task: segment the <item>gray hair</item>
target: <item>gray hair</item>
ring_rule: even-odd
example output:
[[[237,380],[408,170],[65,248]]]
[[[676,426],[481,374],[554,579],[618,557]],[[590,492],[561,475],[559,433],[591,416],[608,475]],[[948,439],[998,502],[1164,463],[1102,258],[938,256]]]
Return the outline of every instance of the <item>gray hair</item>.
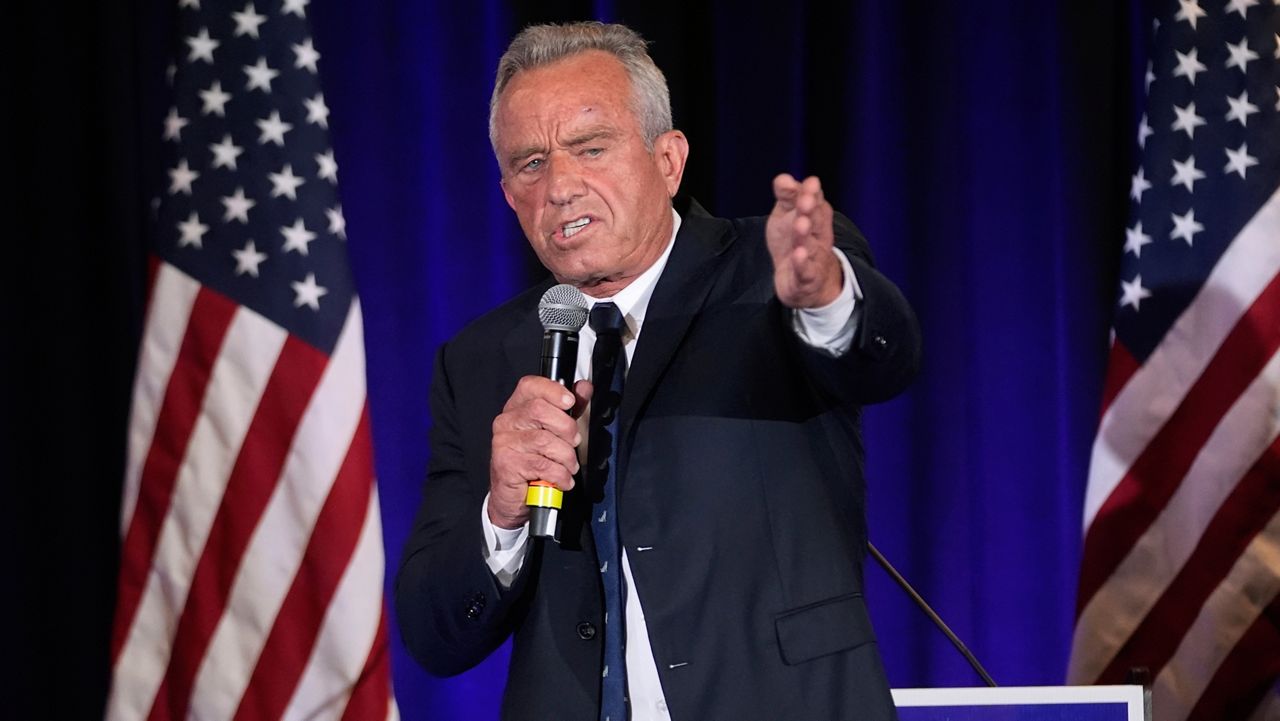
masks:
[[[489,109],[489,135],[492,147],[497,152],[496,115],[500,96],[514,76],[522,71],[547,65],[574,55],[592,50],[599,50],[612,54],[622,63],[630,79],[632,88],[632,109],[638,120],[647,148],[651,150],[657,137],[673,128],[669,91],[664,75],[648,55],[646,42],[637,32],[623,25],[591,21],[559,25],[555,24],[532,25],[526,28],[514,38],[499,62]]]

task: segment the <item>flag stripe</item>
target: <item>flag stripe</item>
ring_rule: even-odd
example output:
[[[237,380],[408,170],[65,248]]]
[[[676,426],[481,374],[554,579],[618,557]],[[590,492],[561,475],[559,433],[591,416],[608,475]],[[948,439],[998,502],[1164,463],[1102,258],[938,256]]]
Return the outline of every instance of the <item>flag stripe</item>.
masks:
[[[147,458],[168,384],[173,374],[183,342],[185,326],[201,286],[196,281],[168,264],[152,263],[157,269],[153,276],[150,294],[166,299],[163,303],[150,304],[147,310],[132,398],[125,483],[122,490],[121,535],[127,534],[138,497],[143,461]]]
[[[280,717],[295,689],[310,656],[328,605],[346,568],[327,559],[350,559],[358,541],[372,489],[372,449],[369,443],[368,413],[366,409],[359,422],[359,428],[343,465],[318,517],[305,555],[259,657],[235,718],[244,720]]]
[[[358,678],[376,644],[386,644],[385,626],[381,626],[383,570],[381,563],[370,563],[382,554],[381,527],[376,490],[369,498],[358,543],[327,610],[311,655],[284,718],[289,721],[317,721],[340,718],[348,698],[353,693],[352,680]]]
[[[1220,508],[1189,559],[1165,590],[1159,601],[1130,637],[1126,645],[1098,679],[1098,683],[1122,683],[1130,666],[1145,665],[1156,673],[1172,655],[1182,634],[1194,621],[1202,605],[1231,568],[1232,563],[1280,509],[1280,490],[1271,481],[1280,471],[1280,439],[1276,439],[1244,477],[1227,500]]]
[[[341,717],[342,721],[362,721],[366,719],[380,719],[388,717],[389,695],[390,686],[386,624],[385,608],[379,620],[379,632],[355,688]]]
[[[193,704],[214,718],[229,718],[235,713],[274,623],[291,623],[289,615],[280,608],[301,565],[317,519],[353,443],[368,446],[370,439],[357,437],[369,428],[359,426],[366,402],[362,386],[347,381],[364,373],[361,317],[358,304],[353,302],[343,334],[299,425],[279,482],[240,562],[223,618],[211,640],[192,692]],[[312,558],[313,563],[329,564],[339,574],[349,561],[350,552],[326,558]],[[362,521],[364,503],[350,509],[357,531]],[[366,453],[365,481],[372,484],[372,456]]]
[[[1164,694],[1161,716],[1168,719],[1185,719],[1226,657],[1237,644],[1265,608],[1272,603],[1280,589],[1280,514],[1271,518],[1266,528],[1254,538],[1221,584],[1216,587],[1206,602],[1196,620],[1183,637],[1176,652],[1158,675],[1155,684],[1168,691]]]
[[[187,322],[173,372],[169,378],[156,424],[156,430],[141,471],[136,505],[123,542],[116,617],[113,636],[112,659],[118,659],[148,580],[149,573],[161,527],[168,512],[179,469],[195,427],[204,395],[224,337],[238,308],[222,295],[202,288],[197,295]]]
[[[1074,638],[1070,678],[1079,682],[1098,682],[1108,662],[1166,591],[1169,582],[1192,555],[1214,516],[1212,510],[1222,505],[1253,462],[1280,433],[1280,417],[1270,413],[1276,387],[1280,387],[1280,353],[1275,354],[1266,368],[1222,419],[1168,505],[1081,613]],[[1147,660],[1143,664],[1158,672],[1159,665]],[[1230,566],[1231,557],[1221,562],[1224,569]]]
[[[222,342],[222,351],[211,372],[198,417],[172,487],[171,498],[155,547],[153,564],[131,625],[125,629],[125,642],[116,663],[116,677],[128,683],[114,684],[108,712],[115,718],[145,718],[170,659],[174,627],[185,604],[194,569],[225,489],[225,484],[286,336],[282,329],[243,307],[237,310]],[[123,688],[119,706],[115,702],[117,687]]]
[[[1126,383],[1104,415],[1093,449],[1084,511],[1084,528],[1089,529],[1098,511],[1181,402],[1191,386],[1217,354],[1229,330],[1235,327],[1243,311],[1254,305],[1257,298],[1280,271],[1280,244],[1275,242],[1276,228],[1280,227],[1280,189],[1276,190],[1241,232],[1210,273],[1201,291],[1139,370]]]
[[[244,550],[275,487],[297,427],[328,360],[327,356],[291,335],[285,341],[230,474],[223,497],[208,534],[174,637],[174,651],[150,715],[152,720],[185,718],[190,704],[191,689],[217,623],[221,617]]]
[[[1280,344],[1280,275],[1276,275],[1227,337],[1220,351],[1191,389],[1165,426],[1161,429],[1099,511],[1085,539],[1079,608],[1083,608],[1106,580],[1168,502],[1201,448],[1226,410],[1260,372]]]
[[[1188,717],[1191,721],[1213,721],[1248,718],[1271,691],[1274,680],[1280,673],[1280,599],[1276,599],[1261,613],[1220,666]]]
[[[1120,392],[1134,375],[1141,367],[1137,360],[1120,341],[1114,341],[1111,346],[1109,353],[1101,405],[1101,413],[1105,415]]]

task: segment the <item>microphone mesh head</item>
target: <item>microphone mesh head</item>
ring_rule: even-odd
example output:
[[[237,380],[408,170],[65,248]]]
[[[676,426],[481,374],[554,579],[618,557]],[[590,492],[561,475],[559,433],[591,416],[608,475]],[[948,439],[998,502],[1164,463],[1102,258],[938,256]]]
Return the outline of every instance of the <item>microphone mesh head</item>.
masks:
[[[549,288],[541,298],[538,310],[539,318],[545,330],[559,330],[577,332],[585,325],[588,317],[588,305],[584,294],[572,285],[560,284]]]

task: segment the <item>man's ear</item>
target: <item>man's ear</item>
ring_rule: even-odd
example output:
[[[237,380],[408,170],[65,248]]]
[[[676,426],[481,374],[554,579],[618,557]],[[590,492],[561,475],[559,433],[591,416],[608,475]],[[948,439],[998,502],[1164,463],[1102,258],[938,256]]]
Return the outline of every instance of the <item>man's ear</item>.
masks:
[[[676,130],[670,130],[658,136],[654,142],[654,157],[659,169],[666,183],[669,196],[674,197],[679,190],[689,151],[689,145],[686,137],[682,131]]]
[[[515,204],[512,196],[508,189],[504,179],[499,179],[499,184],[502,190],[505,199],[511,209],[515,211]]]

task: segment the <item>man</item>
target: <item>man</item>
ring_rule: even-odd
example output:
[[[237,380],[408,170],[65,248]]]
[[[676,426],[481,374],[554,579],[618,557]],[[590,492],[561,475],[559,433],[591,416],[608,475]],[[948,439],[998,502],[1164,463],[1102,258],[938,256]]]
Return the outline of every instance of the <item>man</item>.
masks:
[[[824,199],[818,179],[775,178],[776,205],[767,219],[722,220],[676,197],[688,152],[687,138],[672,127],[666,83],[635,33],[620,25],[585,24],[529,27],[514,40],[499,65],[489,128],[506,196],[539,259],[557,281],[583,290],[596,316],[621,315],[625,373],[592,382],[593,346],[619,342],[608,326],[584,328],[574,392],[536,374],[541,335],[536,304],[551,279],[476,321],[439,350],[432,391],[433,435],[425,497],[397,581],[397,608],[405,641],[417,659],[433,674],[456,674],[476,664],[514,633],[504,719],[887,719],[895,716],[862,595],[862,561],[866,547],[859,405],[890,398],[907,384],[918,368],[919,328],[898,289],[873,269],[865,241]],[[531,480],[549,481],[567,492],[560,542],[528,538],[525,494]],[[588,410],[622,387],[617,420]]]

